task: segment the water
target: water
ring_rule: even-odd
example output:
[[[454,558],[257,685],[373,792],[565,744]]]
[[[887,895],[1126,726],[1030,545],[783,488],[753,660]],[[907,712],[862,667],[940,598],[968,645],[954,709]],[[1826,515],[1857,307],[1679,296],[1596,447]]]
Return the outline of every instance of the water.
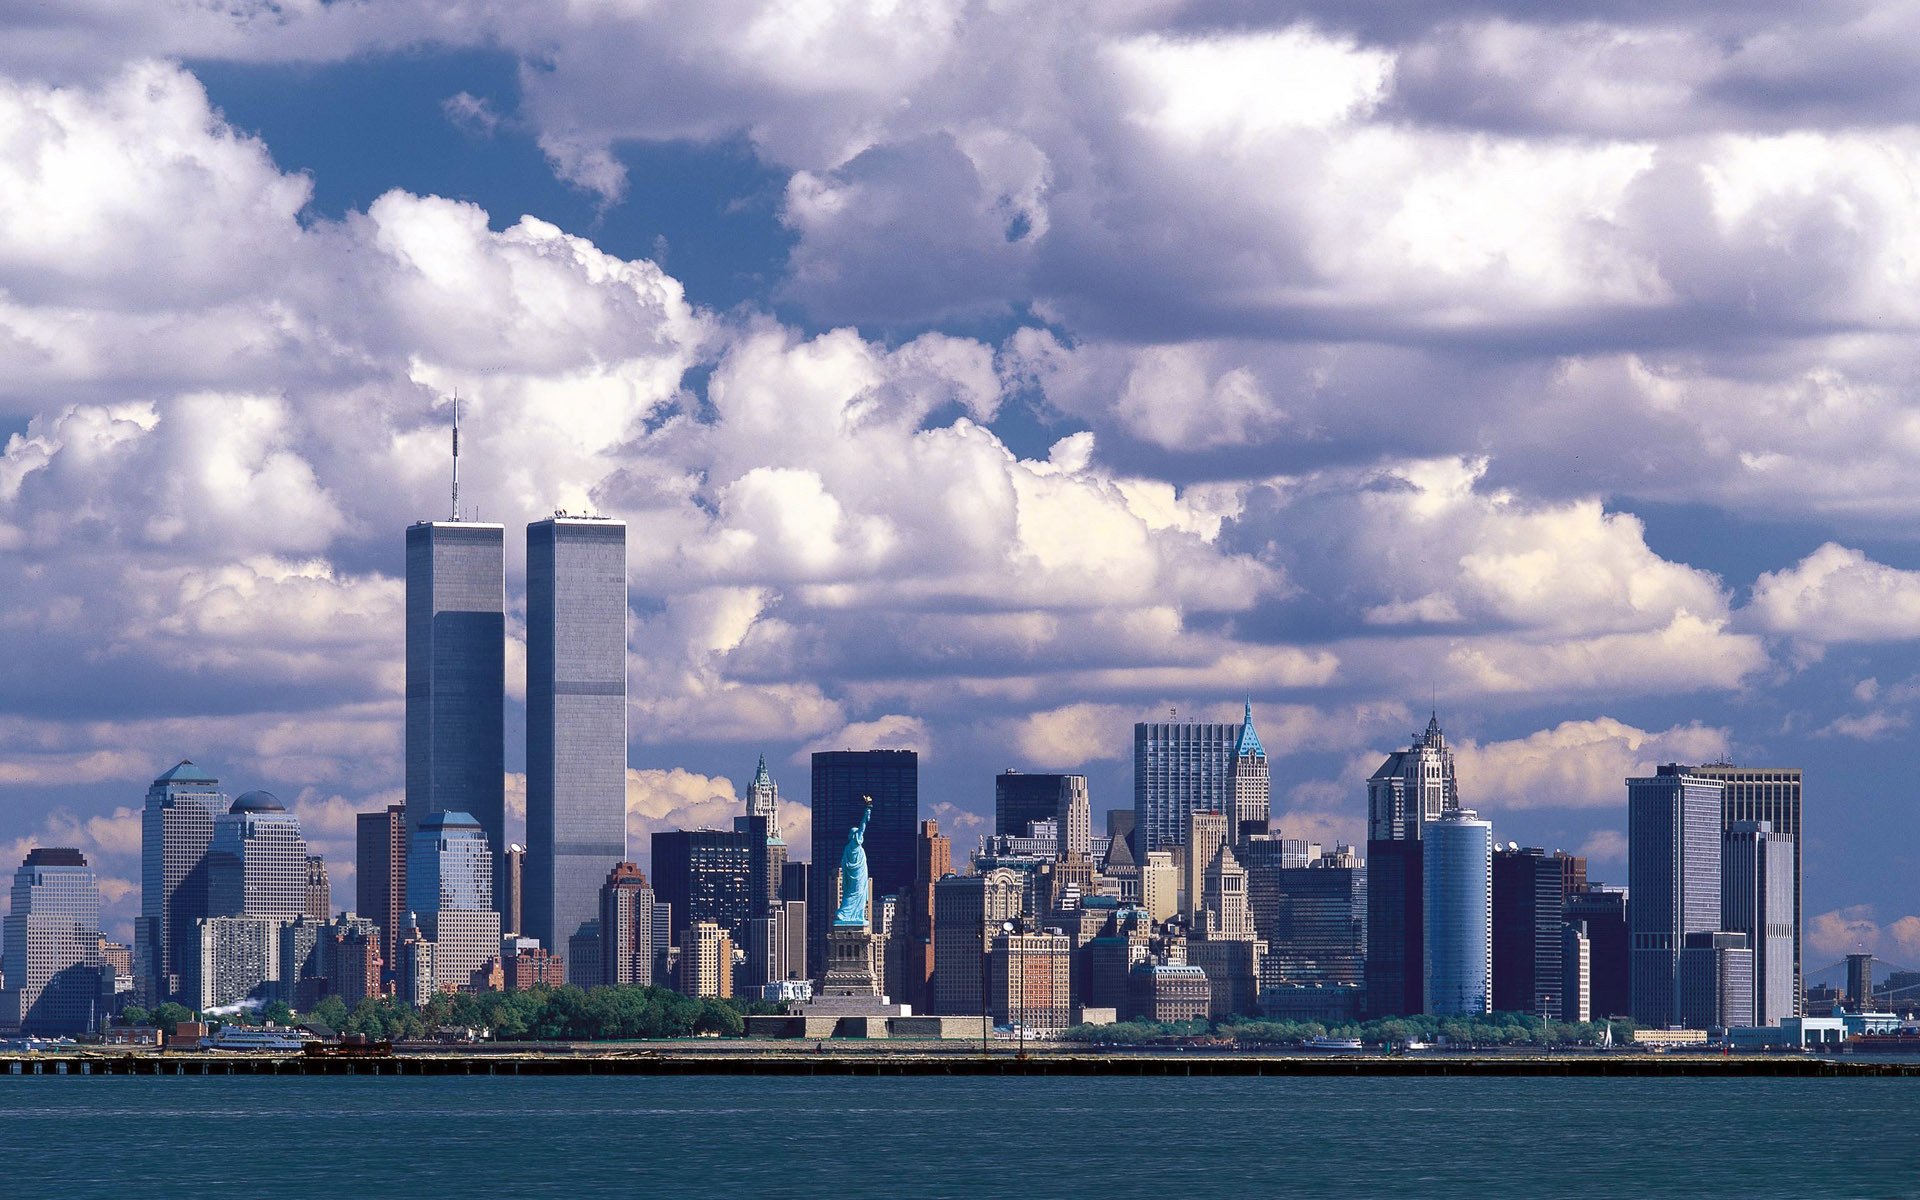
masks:
[[[0,1077],[0,1194],[10,1198],[170,1196],[280,1197],[681,1196],[710,1200],[753,1193],[799,1197],[1081,1197],[1289,1196],[1548,1197],[1894,1197],[1920,1194],[1920,1080],[749,1078],[260,1078],[212,1077]]]

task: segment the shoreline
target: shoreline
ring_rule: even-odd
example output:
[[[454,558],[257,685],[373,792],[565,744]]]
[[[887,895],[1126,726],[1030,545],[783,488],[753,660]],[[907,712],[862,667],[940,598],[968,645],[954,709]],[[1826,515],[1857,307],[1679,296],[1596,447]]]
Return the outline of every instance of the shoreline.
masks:
[[[1454,1054],[1250,1053],[1246,1052],[1030,1050],[1024,1056],[1003,1047],[984,1055],[977,1051],[848,1047],[715,1050],[682,1046],[583,1050],[558,1046],[540,1051],[517,1047],[486,1053],[404,1049],[388,1056],[324,1057],[262,1053],[179,1052],[159,1053],[0,1053],[0,1079],[34,1076],[377,1076],[381,1077],[739,1075],[800,1076],[1389,1077],[1920,1078],[1920,1062],[1792,1055],[1645,1054],[1488,1055]]]

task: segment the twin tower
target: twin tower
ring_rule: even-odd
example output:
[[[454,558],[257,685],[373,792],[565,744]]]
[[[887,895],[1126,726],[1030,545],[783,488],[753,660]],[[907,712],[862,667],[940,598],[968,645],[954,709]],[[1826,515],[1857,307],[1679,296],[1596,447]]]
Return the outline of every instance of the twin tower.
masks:
[[[526,849],[519,932],[560,953],[582,923],[598,918],[600,884],[614,864],[626,860],[626,529],[622,521],[559,514],[527,526]],[[504,533],[503,525],[453,520],[415,523],[406,531],[405,808],[409,847],[421,822],[436,811],[472,814],[488,838],[493,865],[493,907],[504,914],[505,794],[505,650]]]

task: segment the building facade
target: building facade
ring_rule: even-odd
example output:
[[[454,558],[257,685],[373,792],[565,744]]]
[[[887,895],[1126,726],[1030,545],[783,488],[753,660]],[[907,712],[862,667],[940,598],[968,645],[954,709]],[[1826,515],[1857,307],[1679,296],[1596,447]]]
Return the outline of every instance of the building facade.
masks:
[[[651,837],[652,883],[657,899],[671,907],[672,942],[685,949],[691,926],[702,921],[718,924],[737,945],[745,945],[748,922],[752,919],[756,879],[754,869],[754,836],[736,830],[657,830]]]
[[[4,975],[6,990],[0,992],[0,1027],[41,1035],[71,1035],[96,1030],[103,1015],[99,917],[100,895],[96,876],[79,849],[46,847],[30,849],[13,875],[10,909],[4,923],[4,951],[0,953],[0,974]]]
[[[523,931],[550,948],[561,945],[583,922],[597,918],[600,885],[610,868],[626,859],[626,526],[619,521],[558,516],[527,526],[527,854],[524,868]]]
[[[416,830],[409,854],[409,911],[416,915],[421,931],[434,945],[435,988],[447,992],[470,986],[474,974],[497,956],[501,940],[500,917],[494,906],[492,886],[493,855],[484,829],[473,815],[455,811],[443,811],[429,815]]]
[[[1137,860],[1160,848],[1188,844],[1192,812],[1227,813],[1234,761],[1243,726],[1230,723],[1144,722],[1135,724],[1133,753],[1135,813],[1132,850]]]
[[[1595,1019],[1628,1015],[1631,1008],[1631,958],[1625,889],[1590,882],[1583,888],[1569,894],[1565,909],[1565,920],[1585,925],[1589,959],[1589,1008]]]
[[[244,915],[223,915],[200,919],[195,926],[195,967],[190,983],[191,1007],[200,1012],[237,1004],[250,999],[264,999],[270,990],[278,989],[282,973],[280,960],[281,932],[291,923],[285,918]]]
[[[321,920],[329,919],[332,914],[332,903],[330,877],[323,857],[309,854],[306,860],[306,875],[303,914]]]
[[[271,792],[255,790],[239,796],[226,813],[216,816],[208,851],[209,915],[257,917],[288,921],[307,912],[307,846],[298,821]]]
[[[1426,965],[1424,961],[1424,854],[1420,844],[1427,825],[1460,806],[1453,758],[1435,712],[1424,732],[1415,735],[1407,749],[1390,754],[1368,779],[1368,938],[1366,1002],[1369,1014],[1376,1017],[1403,1015],[1424,1011]]]
[[[1656,776],[1628,779],[1629,862],[1628,907],[1631,964],[1631,1016],[1637,1023],[1661,1028],[1681,1022],[1680,955],[1689,934],[1719,931],[1721,915],[1722,782],[1662,768]]]
[[[1226,816],[1229,838],[1237,843],[1248,837],[1267,834],[1270,818],[1270,769],[1264,747],[1255,729],[1250,699],[1246,703],[1243,720],[1236,743],[1229,784]]]
[[[1743,933],[1723,931],[1687,933],[1682,947],[1678,976],[1679,1010],[1678,1023],[1694,1030],[1754,1026],[1753,986],[1755,977],[1753,954]]]
[[[1021,917],[1024,885],[1019,873],[1009,868],[995,868],[979,875],[949,875],[934,883],[935,908],[933,998],[935,1012],[947,1015],[974,1015],[985,1011],[986,957],[992,938],[1002,933],[1002,925]]]
[[[1739,822],[1766,821],[1774,835],[1792,839],[1792,915],[1784,921],[1793,931],[1791,994],[1794,1000],[1796,1016],[1802,1012],[1804,992],[1802,878],[1803,843],[1802,822],[1802,771],[1796,768],[1758,768],[1721,763],[1669,768],[1703,779],[1718,781],[1723,785],[1722,829],[1729,832]]]
[[[1551,1019],[1574,1019],[1562,1016],[1566,1006],[1562,949],[1565,908],[1563,855],[1538,848],[1496,847],[1492,861],[1493,974],[1493,1011],[1521,1013]]]
[[[1357,989],[1366,982],[1368,870],[1348,846],[1309,860],[1280,839],[1254,838],[1242,845],[1247,868],[1249,904],[1256,936],[1267,944],[1262,961],[1262,987],[1285,985],[1336,985]]]
[[[1793,986],[1796,976],[1794,965],[1794,874],[1798,861],[1798,845],[1793,837],[1773,831],[1770,821],[1735,821],[1722,836],[1722,930],[1745,934],[1754,967],[1752,1025],[1775,1025],[1799,1013]]]
[[[214,776],[185,759],[153,781],[146,794],[142,814],[141,915],[136,925],[136,993],[154,1005],[180,996],[192,966],[188,956],[194,922],[210,913],[206,859],[216,814],[226,812],[229,805]]]
[[[1424,911],[1423,968],[1425,1013],[1452,1016],[1484,1014],[1492,1010],[1492,831],[1490,823],[1476,818],[1472,811],[1457,808],[1444,811],[1437,820],[1427,823],[1423,838],[1423,901]]]
[[[392,805],[380,811],[356,814],[356,912],[378,924],[383,962],[396,964],[395,941],[407,915],[407,842],[406,811],[403,805]]]
[[[426,817],[444,811],[464,812],[476,819],[494,856],[505,848],[504,753],[505,647],[503,525],[456,521],[415,523],[406,530],[405,806],[408,848]]]
[[[671,933],[671,908],[660,900],[636,864],[619,862],[607,875],[600,892],[599,914],[601,982],[611,985],[652,985],[659,981],[656,973],[661,970]]]
[[[915,837],[919,819],[918,756],[914,750],[886,749],[882,750],[817,752],[811,758],[811,857],[808,903],[810,974],[816,981],[824,978],[829,927],[839,901],[839,865],[849,832],[860,819],[865,797],[873,798],[873,812],[864,837],[872,896],[898,895],[911,890],[916,864]]]

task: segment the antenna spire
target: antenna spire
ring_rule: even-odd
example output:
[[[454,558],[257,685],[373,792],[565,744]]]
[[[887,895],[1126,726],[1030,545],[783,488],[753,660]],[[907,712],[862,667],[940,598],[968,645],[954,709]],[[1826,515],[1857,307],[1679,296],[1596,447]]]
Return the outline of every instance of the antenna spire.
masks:
[[[459,401],[456,387],[453,396],[453,419],[451,440],[452,460],[451,504],[451,520],[456,522],[460,521],[458,468],[459,448]]]

